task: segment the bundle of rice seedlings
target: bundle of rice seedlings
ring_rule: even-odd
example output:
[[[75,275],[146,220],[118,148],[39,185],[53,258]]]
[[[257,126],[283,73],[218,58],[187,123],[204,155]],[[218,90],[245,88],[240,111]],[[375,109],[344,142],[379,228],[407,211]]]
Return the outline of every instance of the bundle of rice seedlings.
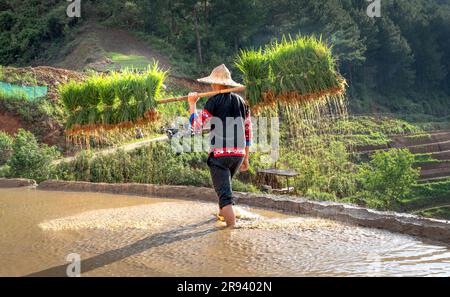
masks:
[[[61,97],[65,107],[69,113],[66,132],[68,139],[79,141],[79,137],[74,137],[78,134],[81,137],[100,136],[98,131],[108,131],[116,129],[121,129],[133,127],[135,125],[155,121],[159,118],[156,111],[156,100],[159,96],[160,90],[168,74],[160,69],[156,63],[142,74],[131,70],[126,70],[122,73],[114,72],[109,75],[96,75],[90,78],[83,83],[79,83],[71,82],[61,87]]]
[[[99,90],[98,86],[100,79],[99,77],[93,77],[83,84],[81,88],[81,98],[79,98],[80,106],[82,108],[89,108],[96,107],[100,102],[100,97]]]
[[[238,57],[236,63],[237,68],[242,72],[244,82],[247,87],[246,96],[255,113],[265,108],[275,107],[277,104],[294,105],[306,103],[316,100],[325,99],[329,96],[338,96],[344,94],[346,83],[342,76],[337,72],[336,65],[329,47],[319,38],[298,36],[294,39],[290,37],[283,37],[280,42],[274,42],[265,47],[265,49],[242,51]]]

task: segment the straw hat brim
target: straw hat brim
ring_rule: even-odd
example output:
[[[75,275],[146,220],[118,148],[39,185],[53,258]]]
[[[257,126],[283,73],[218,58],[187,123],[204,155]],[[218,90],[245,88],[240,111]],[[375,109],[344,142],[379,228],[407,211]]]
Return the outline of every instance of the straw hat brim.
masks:
[[[231,79],[222,79],[215,77],[208,76],[203,78],[197,79],[197,81],[202,83],[209,84],[215,84],[227,86],[232,87],[240,87],[244,86],[240,84]]]

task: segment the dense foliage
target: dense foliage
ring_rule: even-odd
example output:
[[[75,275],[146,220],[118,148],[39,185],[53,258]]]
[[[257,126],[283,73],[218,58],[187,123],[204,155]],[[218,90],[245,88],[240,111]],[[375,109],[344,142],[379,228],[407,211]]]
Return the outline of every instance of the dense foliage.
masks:
[[[11,156],[13,149],[13,138],[9,135],[6,133],[2,131],[0,131],[0,166],[4,165],[8,161]]]
[[[52,163],[54,159],[59,157],[61,155],[55,147],[49,147],[44,144],[39,144],[33,134],[27,131],[20,129],[14,139],[14,142],[12,147],[13,151],[11,156],[7,163],[9,170],[9,175],[13,177],[17,177],[33,179],[37,181],[41,181],[49,179],[52,177],[53,169]]]
[[[450,205],[450,181],[448,178],[446,181],[430,183],[420,184],[413,186],[411,194],[408,198],[402,200],[402,209],[407,211],[428,208],[426,207],[441,205]]]
[[[65,1],[42,0],[0,0],[0,64],[6,65],[13,64],[24,64],[35,63],[45,58],[49,58],[56,53],[58,43],[62,42],[64,37],[71,28],[76,24],[77,20],[68,18],[66,14],[66,7],[67,5]]]
[[[155,143],[150,146],[141,148],[131,152],[125,152],[120,150],[113,154],[109,155],[101,155],[94,157],[88,152],[84,151],[79,154],[74,161],[66,163],[61,163],[56,170],[56,176],[61,179],[94,182],[119,183],[126,183],[130,182],[137,183],[155,184],[176,185],[188,185],[208,187],[212,186],[209,171],[206,166],[206,156],[200,153],[178,154],[174,153],[170,145],[166,143]],[[237,191],[255,191],[255,187],[250,185],[245,184],[236,180],[233,185]]]
[[[374,154],[371,161],[362,165],[359,174],[359,179],[361,183],[362,193],[360,194],[367,205],[374,208],[389,209],[398,208],[400,201],[406,198],[411,191],[413,186],[419,176],[419,170],[412,167],[415,160],[414,156],[406,149],[394,149],[387,151],[379,151]]]

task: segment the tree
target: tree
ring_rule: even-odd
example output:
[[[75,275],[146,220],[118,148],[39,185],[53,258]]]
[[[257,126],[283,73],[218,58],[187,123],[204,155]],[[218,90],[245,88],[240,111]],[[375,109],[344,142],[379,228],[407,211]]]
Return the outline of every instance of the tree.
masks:
[[[223,40],[229,48],[233,49],[237,52],[243,45],[247,43],[252,35],[258,31],[264,20],[264,15],[259,14],[262,10],[260,1],[235,1],[232,6],[228,0],[211,0],[212,10],[210,14],[211,26],[215,36]]]
[[[381,91],[385,93],[389,91],[404,90],[408,89],[414,82],[415,76],[414,61],[414,57],[408,41],[403,37],[399,28],[387,17],[385,17],[380,20],[378,25],[379,31],[378,38],[380,42],[380,47],[376,55],[378,65],[380,70],[378,74],[378,85]]]
[[[391,209],[399,204],[400,200],[406,198],[419,176],[419,170],[412,167],[415,160],[414,155],[406,149],[394,149],[389,151],[378,151],[372,157],[371,161],[362,165],[359,174],[359,179],[363,189],[362,196],[368,206],[383,209]]]

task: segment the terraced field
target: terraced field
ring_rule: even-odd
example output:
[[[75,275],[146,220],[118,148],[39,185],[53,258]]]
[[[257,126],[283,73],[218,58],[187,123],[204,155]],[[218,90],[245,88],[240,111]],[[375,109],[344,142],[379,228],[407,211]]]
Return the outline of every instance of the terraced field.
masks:
[[[356,152],[360,153],[361,156],[367,156],[378,150],[386,150],[392,148],[406,148],[416,155],[418,160],[415,166],[421,169],[420,183],[432,181],[443,180],[450,178],[450,131],[434,131],[427,133],[396,136],[392,136],[390,142],[386,144],[376,145],[360,146],[355,148]]]
[[[413,192],[410,199],[404,201],[404,210],[415,214],[442,219],[450,220],[450,131],[435,131],[426,133],[407,135],[402,135],[392,136],[389,143],[380,145],[360,146],[355,149],[361,158],[365,159],[377,150],[386,150],[392,148],[406,148],[412,152],[416,157],[417,161],[414,166],[420,168],[421,172],[418,185],[414,187]]]

